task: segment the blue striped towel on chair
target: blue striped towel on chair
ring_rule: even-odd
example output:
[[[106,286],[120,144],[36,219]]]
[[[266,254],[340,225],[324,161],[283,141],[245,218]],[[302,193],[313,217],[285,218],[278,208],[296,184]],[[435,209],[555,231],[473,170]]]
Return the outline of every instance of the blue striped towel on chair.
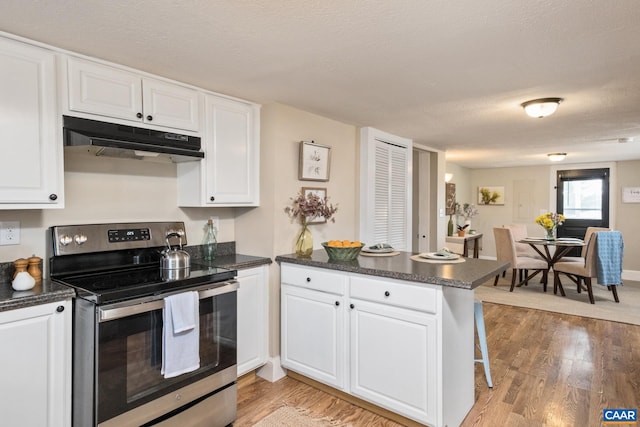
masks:
[[[622,269],[623,252],[624,246],[622,235],[619,231],[607,231],[605,232],[597,232],[597,246],[596,269],[598,283],[605,286],[614,285],[621,285],[622,281],[621,277]]]

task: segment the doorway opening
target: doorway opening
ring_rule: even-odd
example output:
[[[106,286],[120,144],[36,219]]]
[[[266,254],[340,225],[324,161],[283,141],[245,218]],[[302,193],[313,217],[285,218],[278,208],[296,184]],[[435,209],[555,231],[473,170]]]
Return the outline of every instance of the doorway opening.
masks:
[[[609,227],[609,210],[610,172],[609,168],[600,168],[598,169],[586,169],[564,170],[557,171],[556,188],[556,198],[557,212],[565,216],[565,223],[558,228],[558,237],[572,237],[584,239],[587,227]],[[579,250],[573,249],[578,255],[571,253],[572,256],[579,256]]]

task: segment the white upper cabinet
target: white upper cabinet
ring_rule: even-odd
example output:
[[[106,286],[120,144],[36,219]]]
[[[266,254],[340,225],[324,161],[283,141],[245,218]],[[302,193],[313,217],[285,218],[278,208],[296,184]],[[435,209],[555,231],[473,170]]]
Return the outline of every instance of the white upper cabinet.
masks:
[[[260,145],[259,134],[260,122],[259,105],[238,100],[207,94],[205,98],[205,117],[203,141],[203,147],[205,151],[205,161],[198,163],[184,163],[178,165],[178,206],[259,206],[259,149]]]
[[[197,90],[140,75],[120,69],[69,56],[67,60],[68,86],[68,108],[70,112],[80,112],[146,124],[193,131],[199,131],[199,94]]]
[[[63,185],[62,137],[60,120],[57,114],[56,67],[56,56],[52,51],[20,42],[0,37],[0,152],[4,161],[0,169],[0,209],[47,208],[64,208]]]

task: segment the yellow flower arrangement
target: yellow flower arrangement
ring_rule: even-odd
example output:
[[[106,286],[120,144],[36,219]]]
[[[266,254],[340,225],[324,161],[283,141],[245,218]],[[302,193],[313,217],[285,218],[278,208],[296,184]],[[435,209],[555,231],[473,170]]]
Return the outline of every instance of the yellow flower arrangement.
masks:
[[[565,219],[563,214],[554,213],[548,212],[550,213],[543,214],[535,218],[535,223],[543,227],[546,231],[546,238],[549,239],[554,240],[555,238],[554,232],[558,225],[562,225]]]

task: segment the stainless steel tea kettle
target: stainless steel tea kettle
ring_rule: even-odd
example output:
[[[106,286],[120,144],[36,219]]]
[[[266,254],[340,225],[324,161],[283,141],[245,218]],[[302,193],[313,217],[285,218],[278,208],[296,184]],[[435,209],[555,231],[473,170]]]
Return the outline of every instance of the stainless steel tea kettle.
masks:
[[[167,233],[166,238],[167,248],[162,251],[160,261],[161,269],[166,270],[188,270],[190,267],[190,257],[189,253],[182,249],[182,238],[180,234],[175,232],[173,233]],[[177,237],[179,240],[179,248],[177,247],[172,248],[169,242],[169,238]]]

